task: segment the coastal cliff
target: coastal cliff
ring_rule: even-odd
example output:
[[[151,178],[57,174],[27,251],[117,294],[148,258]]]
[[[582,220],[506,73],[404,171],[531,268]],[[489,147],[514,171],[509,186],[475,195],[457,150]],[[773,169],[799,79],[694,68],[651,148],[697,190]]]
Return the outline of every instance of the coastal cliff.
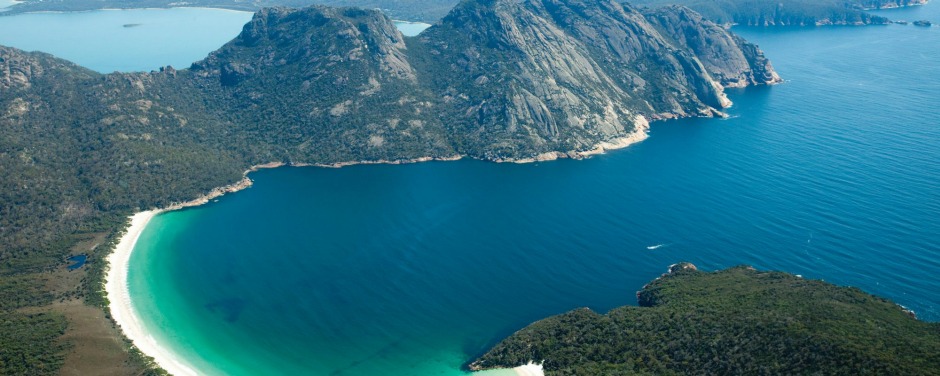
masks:
[[[919,321],[907,310],[887,300],[870,295],[855,288],[842,287],[781,272],[766,272],[743,266],[714,272],[703,272],[687,262],[670,266],[667,273],[646,285],[637,294],[638,306],[625,306],[601,315],[585,308],[538,321],[510,336],[471,364],[470,369],[508,368],[539,362],[548,375],[644,374],[773,374],[940,375],[940,324]]]

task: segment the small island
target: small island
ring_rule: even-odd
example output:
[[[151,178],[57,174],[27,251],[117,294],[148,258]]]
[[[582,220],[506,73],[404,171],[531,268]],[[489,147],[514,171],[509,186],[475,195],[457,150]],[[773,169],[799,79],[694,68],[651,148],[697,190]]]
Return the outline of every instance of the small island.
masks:
[[[702,272],[690,263],[680,263],[636,293],[639,306],[624,306],[602,314],[583,308],[536,322],[510,336],[470,365],[473,370],[514,367],[534,363],[542,364],[547,375],[716,374],[940,375],[940,324],[918,321],[911,311],[892,302],[850,287],[843,287],[786,273],[759,271],[745,265],[715,272]]]

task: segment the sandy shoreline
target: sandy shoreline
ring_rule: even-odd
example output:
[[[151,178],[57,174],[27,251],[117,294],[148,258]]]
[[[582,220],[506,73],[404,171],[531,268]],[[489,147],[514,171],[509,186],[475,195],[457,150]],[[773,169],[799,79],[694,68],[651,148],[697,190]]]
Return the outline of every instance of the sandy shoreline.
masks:
[[[144,354],[153,358],[157,365],[171,374],[177,376],[199,374],[196,370],[187,365],[170,350],[159,343],[145,328],[132,305],[127,279],[130,256],[141,234],[151,219],[163,212],[202,205],[217,197],[244,189],[251,186],[252,182],[247,175],[251,172],[266,168],[276,168],[284,165],[284,163],[270,163],[253,166],[245,171],[242,179],[231,185],[215,188],[205,195],[196,199],[172,204],[165,209],[155,209],[139,212],[129,217],[129,225],[112,252],[107,258],[108,268],[105,278],[105,289],[112,317],[127,338]]]
[[[261,169],[285,166],[284,162],[272,162],[253,166],[243,173],[243,178],[234,184],[213,189],[208,194],[190,201],[175,203],[163,209],[155,209],[139,212],[129,217],[129,225],[113,251],[107,259],[109,265],[105,278],[105,289],[112,317],[128,339],[144,354],[153,358],[157,365],[173,375],[199,375],[197,371],[186,364],[171,351],[157,342],[144,326],[132,306],[127,280],[130,256],[141,234],[151,219],[163,212],[202,205],[217,197],[251,187],[252,181],[247,177],[249,173]],[[635,130],[627,136],[600,143],[593,149],[585,151],[572,151],[567,153],[555,152],[546,153],[530,158],[500,160],[495,162],[527,163],[565,158],[580,159],[603,153],[608,150],[623,148],[646,139],[648,135],[649,123],[644,117],[638,115]],[[459,154],[445,157],[425,157],[403,160],[386,160],[341,162],[330,164],[314,164],[292,163],[291,167],[312,166],[334,168],[362,164],[399,164],[432,161],[455,161],[465,157]],[[511,369],[519,376],[540,376],[544,375],[541,365],[531,363]]]
[[[542,364],[531,363],[513,368],[517,375],[522,376],[544,376],[544,372]]]
[[[177,359],[172,351],[162,346],[150,335],[136,314],[132,305],[128,287],[127,278],[130,256],[137,241],[151,219],[164,210],[150,210],[137,213],[130,217],[130,225],[113,252],[108,258],[109,268],[106,278],[105,287],[112,317],[124,333],[140,351],[153,358],[160,367],[174,375],[197,375],[196,371]]]
[[[542,365],[532,362],[530,362],[524,365],[511,368],[498,368],[474,371],[471,373],[476,376],[544,376],[544,370]]]

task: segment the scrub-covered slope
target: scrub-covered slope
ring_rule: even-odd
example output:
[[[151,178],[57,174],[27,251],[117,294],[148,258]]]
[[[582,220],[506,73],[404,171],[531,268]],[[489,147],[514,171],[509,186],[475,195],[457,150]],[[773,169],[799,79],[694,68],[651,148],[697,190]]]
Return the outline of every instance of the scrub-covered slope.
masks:
[[[671,266],[669,273],[645,286],[636,296],[640,305],[617,308],[604,315],[581,309],[539,321],[507,338],[470,366],[475,369],[518,366],[532,361],[543,362],[548,375],[707,374],[929,375],[940,373],[940,324],[919,322],[912,313],[889,301],[865,293],[855,288],[840,287],[779,272],[761,272],[749,267],[738,267],[715,272],[701,272],[688,262]]]

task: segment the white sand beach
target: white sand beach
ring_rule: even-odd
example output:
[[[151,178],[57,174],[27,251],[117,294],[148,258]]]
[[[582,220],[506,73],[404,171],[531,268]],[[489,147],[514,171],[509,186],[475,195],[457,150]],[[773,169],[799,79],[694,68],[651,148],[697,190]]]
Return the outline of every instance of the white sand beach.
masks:
[[[544,372],[542,364],[531,363],[513,368],[517,375],[522,376],[544,376]]]
[[[177,376],[199,375],[196,369],[182,361],[177,355],[157,341],[146,329],[133,307],[128,285],[128,274],[130,257],[138,240],[151,219],[164,212],[202,205],[217,197],[250,187],[253,183],[247,176],[250,172],[268,168],[276,168],[284,165],[281,161],[254,166],[244,172],[243,179],[231,185],[213,189],[207,194],[194,200],[172,204],[166,208],[143,211],[129,217],[129,226],[112,253],[108,258],[109,268],[106,275],[105,289],[112,317],[128,339],[144,354],[153,358],[156,364],[171,374]],[[477,372],[484,375],[497,372],[499,376],[511,371],[520,376],[544,376],[543,368],[540,364],[530,363],[511,369],[496,370]],[[436,158],[421,158],[405,161],[362,161],[320,167],[339,167],[356,164],[387,163],[391,164],[421,162],[432,160],[460,160],[463,156],[457,155],[452,157]],[[647,127],[640,127],[620,144],[599,146],[601,150],[623,147],[646,138]]]
[[[110,267],[107,273],[105,288],[110,305],[111,315],[114,320],[136,347],[145,354],[152,357],[158,365],[171,374],[178,376],[191,375],[197,375],[196,371],[186,365],[175,357],[174,353],[165,348],[153,338],[143,325],[133,308],[129,294],[127,278],[130,256],[137,241],[151,219],[163,210],[150,210],[137,213],[130,217],[130,225],[113,252],[108,259]]]
[[[509,369],[508,368],[502,369],[493,369],[473,372],[473,375],[478,376],[544,376],[543,365],[531,362],[525,365],[519,366]]]

